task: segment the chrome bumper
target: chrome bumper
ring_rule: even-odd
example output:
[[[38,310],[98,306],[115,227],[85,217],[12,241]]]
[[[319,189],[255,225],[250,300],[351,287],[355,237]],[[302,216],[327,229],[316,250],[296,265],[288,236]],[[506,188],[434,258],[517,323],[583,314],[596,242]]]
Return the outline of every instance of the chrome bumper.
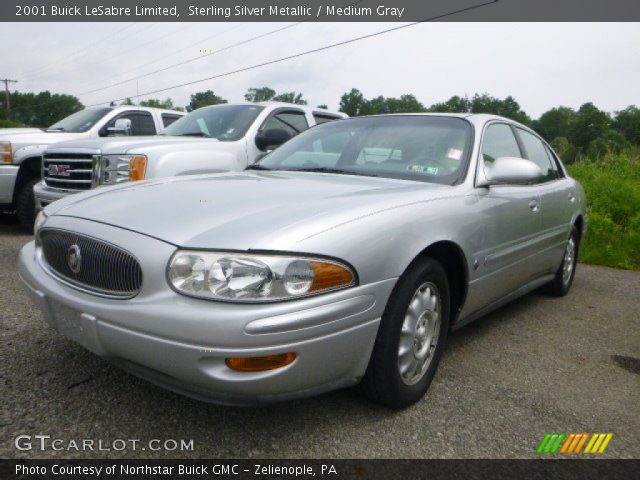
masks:
[[[67,190],[55,189],[47,186],[43,181],[41,181],[34,186],[34,194],[35,206],[37,211],[44,209],[46,206],[55,201],[70,195],[83,192],[85,190]]]
[[[11,205],[13,202],[14,189],[19,169],[19,166],[13,165],[0,165],[0,205]]]

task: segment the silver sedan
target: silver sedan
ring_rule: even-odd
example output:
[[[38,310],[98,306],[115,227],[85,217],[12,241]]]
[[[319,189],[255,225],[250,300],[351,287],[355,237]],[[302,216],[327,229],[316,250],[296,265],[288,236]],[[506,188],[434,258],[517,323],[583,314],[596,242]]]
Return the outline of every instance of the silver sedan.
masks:
[[[199,399],[230,404],[255,404],[306,396],[357,384],[367,397],[396,409],[408,406],[422,398],[436,372],[449,332],[540,286],[554,295],[565,295],[571,287],[586,220],[583,188],[569,175],[549,145],[529,128],[504,118],[486,115],[418,115],[362,117],[324,124],[304,132],[244,172],[173,178],[131,184],[75,195],[49,205],[37,219],[35,239],[20,252],[19,271],[28,292],[51,325],[67,337],[126,370],[162,386]]]

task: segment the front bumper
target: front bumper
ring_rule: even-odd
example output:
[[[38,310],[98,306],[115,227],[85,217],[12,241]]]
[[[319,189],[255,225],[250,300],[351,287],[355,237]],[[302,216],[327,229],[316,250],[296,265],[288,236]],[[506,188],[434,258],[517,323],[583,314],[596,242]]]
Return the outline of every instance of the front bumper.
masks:
[[[4,165],[0,165],[0,205],[13,205],[13,198],[16,181],[19,169],[19,166],[2,164]]]
[[[55,201],[70,195],[82,192],[86,190],[69,190],[55,189],[47,186],[43,181],[41,181],[34,186],[34,195],[35,207],[37,211],[43,210],[46,206]]]
[[[65,222],[66,229],[87,233],[128,249],[141,263],[144,276],[142,291],[133,299],[125,300],[102,298],[76,289],[57,280],[43,269],[39,253],[32,241],[22,249],[19,259],[19,272],[30,296],[39,307],[48,323],[66,336],[124,369],[163,387],[201,400],[236,405],[265,403],[307,396],[355,384],[364,375],[374,343],[383,309],[395,283],[394,279],[301,300],[261,305],[248,305],[213,302],[184,296],[171,291],[165,280],[165,265],[176,247],[155,239],[93,222],[67,218]],[[246,373],[230,370],[225,363],[226,357],[263,356],[287,352],[297,352],[297,359],[286,367],[264,372]],[[61,220],[53,216],[46,222],[49,228]]]

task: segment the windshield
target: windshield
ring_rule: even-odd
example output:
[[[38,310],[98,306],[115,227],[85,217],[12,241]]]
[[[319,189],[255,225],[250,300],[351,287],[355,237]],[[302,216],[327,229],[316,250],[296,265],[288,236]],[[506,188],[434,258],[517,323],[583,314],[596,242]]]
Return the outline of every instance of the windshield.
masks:
[[[343,174],[365,175],[421,181],[453,185],[464,176],[472,142],[472,127],[466,120],[454,117],[422,116],[382,116],[349,119],[323,124],[302,133],[265,157],[257,164],[249,168],[255,169],[309,171]]]
[[[253,122],[264,107],[255,105],[219,105],[197,109],[172,124],[163,131],[161,135],[178,136],[198,136],[214,138],[223,141],[235,141],[243,137]]]
[[[102,118],[112,110],[112,108],[105,107],[101,108],[90,108],[75,113],[65,118],[54,124],[47,129],[49,131],[80,132],[84,132],[88,130],[92,127]]]

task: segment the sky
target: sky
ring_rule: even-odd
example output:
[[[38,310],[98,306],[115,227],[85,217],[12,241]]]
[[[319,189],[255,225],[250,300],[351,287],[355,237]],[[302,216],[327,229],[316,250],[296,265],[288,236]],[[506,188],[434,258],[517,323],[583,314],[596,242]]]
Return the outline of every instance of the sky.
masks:
[[[400,25],[379,23],[184,23],[2,23],[3,39],[0,49],[0,77],[19,80],[10,87],[23,92],[48,91],[76,95],[86,105],[102,104],[124,97],[138,99],[171,97],[176,105],[186,106],[192,93],[209,89],[232,102],[242,100],[247,88],[268,86],[279,92],[300,91],[311,105],[325,104],[337,110],[341,94],[357,87],[368,98],[380,95],[393,97],[411,93],[427,106],[454,96],[484,93],[503,98],[511,94],[533,119],[550,108],[561,105],[577,108],[589,100],[605,111],[615,112],[633,104],[640,105],[640,29],[636,23],[425,23],[306,56],[150,95],[141,95],[147,92],[228,72]],[[203,58],[136,80],[129,79],[197,57]],[[123,84],[91,93],[86,92],[127,80]],[[261,38],[237,46],[233,45],[266,34]],[[225,51],[202,56],[220,49]],[[289,26],[280,32],[268,33]]]

